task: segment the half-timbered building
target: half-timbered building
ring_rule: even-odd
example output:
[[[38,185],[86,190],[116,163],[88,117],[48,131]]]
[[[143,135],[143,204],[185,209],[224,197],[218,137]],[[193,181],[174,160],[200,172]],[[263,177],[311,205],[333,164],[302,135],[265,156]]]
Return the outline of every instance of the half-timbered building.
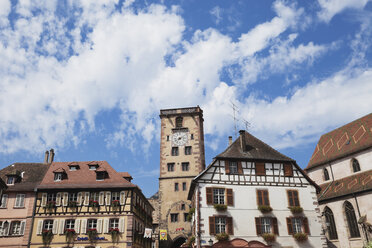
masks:
[[[144,228],[152,228],[152,207],[137,186],[127,180],[130,175],[117,172],[105,161],[91,161],[87,162],[55,162],[51,164],[43,180],[37,188],[37,195],[31,243],[31,247],[75,247],[79,248],[88,247],[112,248],[119,247],[151,247],[151,239],[144,239]]]
[[[192,181],[188,197],[195,207],[192,223],[197,247],[223,247],[324,247],[325,239],[322,234],[318,205],[316,195],[318,187],[300,168],[294,160],[282,154],[247,132],[241,130],[239,138],[232,142],[225,151],[215,157],[212,163]],[[220,241],[226,238],[226,233],[230,241]]]
[[[321,136],[316,146],[313,154],[305,170],[312,179],[321,187],[321,191],[318,195],[318,200],[323,218],[323,227],[326,232],[327,239],[330,247],[361,247],[365,246],[372,241],[372,210],[371,204],[372,196],[372,114],[367,115],[329,132]]]

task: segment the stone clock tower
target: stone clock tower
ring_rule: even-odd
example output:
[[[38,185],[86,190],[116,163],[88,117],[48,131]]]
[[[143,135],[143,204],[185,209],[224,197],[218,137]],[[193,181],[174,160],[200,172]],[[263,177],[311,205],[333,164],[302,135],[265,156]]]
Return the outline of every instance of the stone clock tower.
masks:
[[[191,223],[187,221],[187,215],[189,211],[191,202],[187,201],[187,197],[191,181],[196,176],[205,168],[204,136],[203,129],[203,112],[199,106],[195,107],[175,109],[165,109],[160,111],[161,125],[160,166],[159,189],[159,225],[160,229],[166,229],[168,233],[168,241],[160,241],[159,247],[179,247],[187,238],[191,233]]]

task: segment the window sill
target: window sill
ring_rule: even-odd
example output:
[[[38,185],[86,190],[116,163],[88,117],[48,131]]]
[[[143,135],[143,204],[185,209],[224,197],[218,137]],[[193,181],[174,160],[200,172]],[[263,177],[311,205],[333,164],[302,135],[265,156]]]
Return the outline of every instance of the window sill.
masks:
[[[25,209],[24,205],[23,207],[13,207],[13,209]]]
[[[361,240],[361,237],[357,237],[353,238],[349,238],[349,241],[357,241]]]

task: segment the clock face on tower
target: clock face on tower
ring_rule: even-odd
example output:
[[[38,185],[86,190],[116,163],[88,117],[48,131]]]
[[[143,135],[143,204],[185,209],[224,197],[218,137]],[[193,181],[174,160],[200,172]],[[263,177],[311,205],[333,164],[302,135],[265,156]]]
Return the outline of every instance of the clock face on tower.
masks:
[[[172,139],[173,145],[182,146],[186,144],[188,140],[187,133],[185,132],[175,132],[172,137]]]

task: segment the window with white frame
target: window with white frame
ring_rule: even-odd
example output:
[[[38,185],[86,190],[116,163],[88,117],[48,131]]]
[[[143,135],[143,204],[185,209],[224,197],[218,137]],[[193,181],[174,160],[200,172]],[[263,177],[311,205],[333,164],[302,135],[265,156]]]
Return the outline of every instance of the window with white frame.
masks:
[[[69,193],[68,200],[70,202],[77,202],[77,193]]]
[[[56,194],[52,193],[48,193],[47,198],[47,202],[55,202],[56,200]]]
[[[0,221],[0,236],[4,236],[8,235],[9,223],[8,221]]]
[[[273,232],[271,230],[271,223],[272,225],[271,221],[272,219],[268,217],[262,217],[264,218],[260,218],[261,224],[261,233],[269,233]]]
[[[115,218],[111,219],[110,218],[109,227],[111,229],[118,229],[119,227],[119,219]]]
[[[24,207],[25,194],[17,194],[16,197],[14,208],[15,206],[15,208]]]
[[[301,218],[292,218],[292,222],[293,234],[300,233],[302,232],[302,222]]]
[[[11,226],[9,234],[11,236],[21,235],[21,222],[19,221],[12,221],[11,224]]]
[[[54,181],[61,181],[63,177],[63,174],[58,172],[59,173],[54,173]]]
[[[8,176],[7,179],[7,185],[14,185],[15,181],[16,178],[13,176]]]
[[[216,217],[215,220],[215,228],[216,234],[221,233],[225,233],[226,227],[226,218],[224,217]]]
[[[65,221],[65,227],[66,231],[68,229],[72,230],[70,229],[74,230],[75,228],[75,220],[73,219],[69,219]]]
[[[51,220],[44,220],[43,226],[43,230],[52,230],[53,228],[53,222],[55,221]]]
[[[87,225],[88,230],[91,229],[96,229],[97,227],[97,219],[89,219]]]
[[[112,201],[119,201],[120,199],[120,193],[118,192],[112,192],[111,197],[112,197]]]
[[[99,193],[97,192],[91,192],[90,197],[90,201],[99,201]]]
[[[225,189],[219,188],[213,188],[213,203],[216,204],[225,204]]]
[[[229,170],[230,174],[237,174],[238,172],[238,165],[236,161],[229,161]]]
[[[8,195],[7,194],[3,194],[1,199],[1,203],[0,208],[6,208],[7,206]]]

